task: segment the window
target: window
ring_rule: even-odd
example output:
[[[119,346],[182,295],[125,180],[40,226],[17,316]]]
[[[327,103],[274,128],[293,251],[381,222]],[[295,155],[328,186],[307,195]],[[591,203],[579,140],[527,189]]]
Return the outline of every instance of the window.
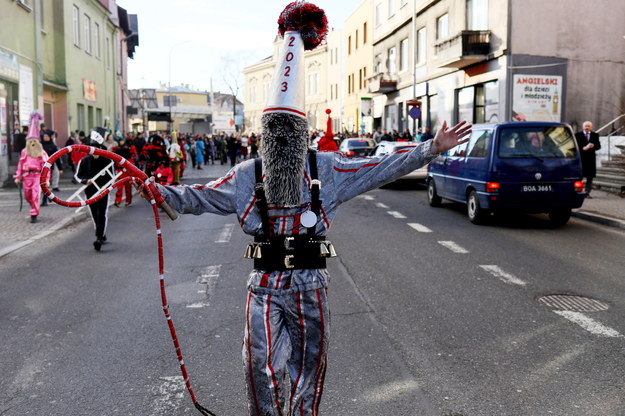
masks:
[[[77,129],[80,130],[86,130],[85,119],[85,110],[84,105],[79,103],[78,105],[77,103]]]
[[[388,0],[388,15],[389,19],[391,17],[395,14],[395,0]]]
[[[105,44],[106,62],[106,66],[109,70],[112,64],[110,42],[110,40],[107,36]]]
[[[467,157],[474,157],[483,158],[486,156],[487,152],[488,145],[490,141],[491,135],[491,131],[487,130],[485,131],[474,131],[471,135],[467,148]]]
[[[364,80],[363,85],[364,88],[367,88],[367,69],[365,66],[363,69],[363,76]]]
[[[363,87],[363,73],[362,69],[363,68],[359,69],[359,89],[362,89]]]
[[[392,47],[388,49],[388,70],[389,74],[396,74],[397,72],[397,65],[396,61],[397,57],[397,49],[396,47]]]
[[[79,19],[79,11],[78,7],[74,6],[73,7],[73,37],[74,45],[80,47],[80,38]]]
[[[375,8],[375,25],[378,26],[381,24],[381,18],[382,20],[381,14],[382,4],[377,4]]]
[[[499,147],[498,152],[500,157],[509,158],[571,158],[577,155],[574,138],[570,133],[569,129],[561,126],[551,126],[549,127],[521,127],[506,128],[502,129],[499,138]]]
[[[499,107],[499,85],[498,81],[493,81],[484,83],[484,96],[485,106],[484,117],[484,121],[490,123],[494,123],[499,121],[498,117]]]
[[[417,64],[424,64],[426,60],[426,53],[427,41],[426,28],[424,27],[417,31]]]
[[[363,25],[363,44],[364,46],[367,42],[367,22],[364,22]]]
[[[437,21],[437,35],[436,39],[438,40],[445,39],[449,36],[448,19],[448,14],[446,13],[438,18]]]
[[[91,53],[91,37],[90,33],[91,27],[91,20],[89,16],[85,15],[84,16],[84,21],[83,19],[84,25],[84,48],[87,53]]]
[[[382,72],[382,56],[383,55],[379,54],[377,56],[376,54],[375,61],[374,71],[377,75],[378,74]]]
[[[95,125],[98,126],[103,126],[102,109],[100,108],[96,108],[96,116]]]
[[[469,123],[473,123],[473,116],[474,92],[474,88],[472,85],[471,87],[467,87],[457,90],[457,120],[460,121],[465,120]]]
[[[488,30],[488,0],[467,0],[467,30]]]
[[[355,33],[355,49],[358,49],[359,38],[358,34],[359,36],[358,30],[356,30]]]
[[[94,23],[94,49],[96,58],[100,58],[101,57],[100,36],[100,27],[98,23]]]
[[[348,55],[351,54],[351,38],[352,40],[351,36],[348,36]]]
[[[406,38],[400,41],[400,71],[404,71],[408,69],[408,59],[409,61],[408,52],[408,38]]]

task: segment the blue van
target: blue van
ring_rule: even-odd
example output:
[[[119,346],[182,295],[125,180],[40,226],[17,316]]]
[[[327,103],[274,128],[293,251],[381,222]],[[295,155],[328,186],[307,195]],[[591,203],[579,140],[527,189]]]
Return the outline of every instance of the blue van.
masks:
[[[557,226],[564,225],[570,218],[572,208],[579,208],[585,199],[580,156],[571,127],[563,123],[531,122],[517,122],[513,123],[474,125],[469,141],[444,153],[429,163],[427,181],[428,202],[432,206],[440,206],[442,198],[466,204],[468,217],[472,223],[483,223],[492,212],[515,211],[530,213],[547,213],[552,223]]]

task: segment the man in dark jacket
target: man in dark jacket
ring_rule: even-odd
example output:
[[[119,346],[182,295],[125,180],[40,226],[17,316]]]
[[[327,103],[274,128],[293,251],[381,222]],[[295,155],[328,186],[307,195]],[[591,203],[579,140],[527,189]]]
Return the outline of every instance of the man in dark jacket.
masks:
[[[100,175],[93,179],[112,162],[109,159],[100,157],[96,155],[88,155],[80,160],[77,167],[76,180],[83,184],[89,185],[85,190],[85,194],[88,199],[92,197],[98,193],[98,189],[94,183],[100,188],[104,187],[111,179],[112,169],[107,172],[111,173]],[[89,206],[94,223],[95,229],[96,239],[93,244],[95,250],[100,251],[102,244],[107,240],[105,234],[108,220],[107,216],[108,204],[108,194]],[[103,136],[106,131],[102,128],[96,128],[91,135],[91,140],[84,143],[94,147],[103,148],[102,144],[104,140]]]
[[[593,179],[596,175],[596,151],[600,150],[601,146],[598,133],[592,131],[592,122],[588,121],[584,121],[582,131],[575,134],[576,140],[581,153],[581,158],[583,175],[586,179],[585,192],[587,198],[592,198],[590,195],[592,188]]]

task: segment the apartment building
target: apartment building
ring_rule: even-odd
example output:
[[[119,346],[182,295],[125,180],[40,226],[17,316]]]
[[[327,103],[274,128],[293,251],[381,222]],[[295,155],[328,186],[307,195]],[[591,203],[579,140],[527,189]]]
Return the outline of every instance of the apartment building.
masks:
[[[606,0],[589,7],[581,0],[543,2],[532,0],[374,0],[373,58],[375,71],[368,85],[373,97],[374,125],[390,129],[415,129],[428,127],[435,131],[444,119],[453,122],[464,120],[474,123],[521,120],[564,121],[578,128],[585,119],[594,120],[596,127],[607,123],[619,114],[617,109],[625,100],[625,40],[620,17],[625,16],[625,3],[619,0]],[[406,114],[418,100],[422,116],[414,121]],[[580,10],[584,10],[583,24],[593,30],[580,30]]]

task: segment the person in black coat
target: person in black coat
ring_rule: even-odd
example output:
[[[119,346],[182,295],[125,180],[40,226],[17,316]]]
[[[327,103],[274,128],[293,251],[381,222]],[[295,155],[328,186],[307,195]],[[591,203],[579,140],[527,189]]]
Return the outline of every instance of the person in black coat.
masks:
[[[94,182],[101,188],[107,184],[111,178],[111,174],[103,174],[92,180],[96,175],[108,166],[112,162],[108,159],[94,155],[89,155],[82,158],[78,164],[75,177],[78,182],[88,185],[85,190],[85,194],[88,199],[92,197],[98,193],[98,188],[94,186]],[[108,220],[107,214],[108,208],[108,194],[89,206],[94,224],[95,228],[96,240],[93,244],[95,250],[100,251],[102,245],[107,239],[105,234]],[[96,128],[91,135],[91,139],[84,144],[103,149],[104,148],[102,144],[104,140],[103,136],[106,132],[101,128]]]
[[[576,140],[581,153],[581,158],[583,175],[586,179],[585,192],[587,198],[592,198],[590,195],[592,188],[593,179],[596,175],[596,151],[600,150],[601,146],[598,133],[592,131],[592,122],[586,120],[583,124],[583,130],[575,134]]]

